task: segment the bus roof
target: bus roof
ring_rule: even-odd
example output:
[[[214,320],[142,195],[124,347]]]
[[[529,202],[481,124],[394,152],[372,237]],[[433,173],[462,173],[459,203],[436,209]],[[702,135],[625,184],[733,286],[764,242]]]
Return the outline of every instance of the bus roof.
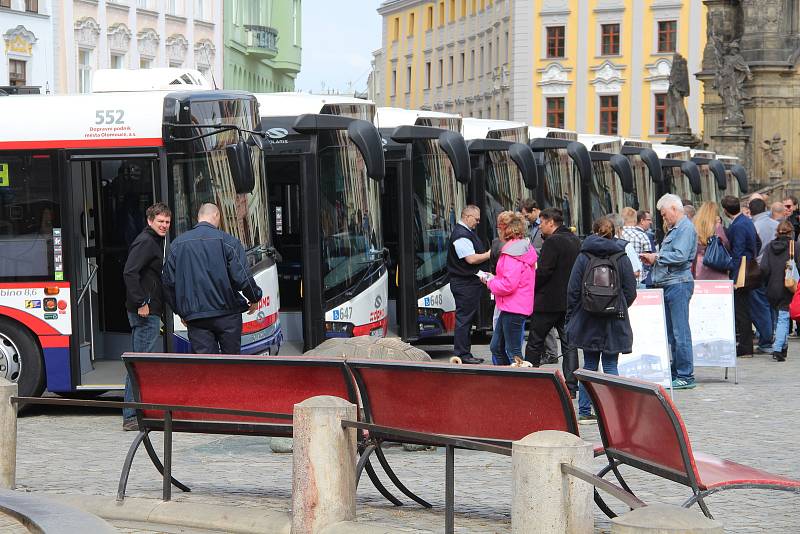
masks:
[[[652,148],[652,144],[650,141],[646,141],[641,139],[627,138],[623,138],[622,141],[623,146],[628,146],[640,148]]]
[[[196,90],[209,90],[214,89],[211,85],[199,71],[191,69],[177,68],[154,68],[133,70],[119,69],[101,69],[94,72],[92,80],[93,93],[110,92],[157,91],[172,91],[189,89]]]
[[[651,147],[656,153],[660,159],[675,159],[688,160],[690,157],[690,149],[684,146],[663,144],[655,144]]]
[[[724,155],[720,154],[716,154],[716,159],[723,161],[724,163],[731,164],[737,164],[740,162],[740,158],[736,156]]]
[[[94,94],[49,96],[39,95],[24,95],[11,98],[0,98],[0,116],[6,126],[0,129],[0,149],[47,149],[70,148],[95,148],[161,146],[165,96],[176,91],[154,91],[150,92],[98,93]]]
[[[522,140],[527,142],[528,134],[528,125],[524,123],[504,120],[490,119],[481,119],[466,117],[462,123],[462,133],[465,140],[480,139],[489,138],[491,133],[497,133],[504,139],[509,135],[514,137],[518,141]]]
[[[295,92],[284,92],[282,93],[259,93],[255,94],[260,106],[260,113],[262,117],[269,116],[298,116],[304,114],[320,114],[326,105],[342,105],[374,108],[375,104],[371,101],[342,95],[318,95]]]
[[[376,111],[375,122],[377,128],[394,128],[399,126],[412,125],[417,125],[432,126],[451,129],[460,133],[462,126],[462,119],[461,115],[427,110],[415,110],[393,107],[378,107]]]
[[[691,157],[696,157],[708,159],[716,159],[716,154],[712,151],[696,149],[691,149],[690,152]]]
[[[541,138],[552,138],[563,139],[573,141],[577,140],[578,136],[576,132],[569,130],[557,128],[534,126],[528,126],[528,135],[530,140]]]
[[[592,134],[578,134],[578,142],[584,144],[588,150],[600,150],[600,148],[606,149],[611,146],[614,146],[618,153],[622,145],[622,138],[617,136],[600,135]],[[602,147],[598,147],[601,145],[606,145]]]

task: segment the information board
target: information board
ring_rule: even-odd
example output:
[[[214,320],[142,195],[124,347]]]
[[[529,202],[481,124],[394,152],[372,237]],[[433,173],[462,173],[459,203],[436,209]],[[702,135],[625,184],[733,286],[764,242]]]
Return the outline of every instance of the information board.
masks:
[[[726,280],[695,280],[694,292],[690,302],[689,319],[692,336],[694,366],[736,367],[736,345],[733,294],[733,282]]]
[[[618,367],[619,375],[642,379],[660,384],[666,388],[671,388],[670,354],[666,329],[663,296],[663,291],[659,289],[639,289],[637,293],[637,298],[629,309],[629,316],[633,334],[632,353],[619,355]]]

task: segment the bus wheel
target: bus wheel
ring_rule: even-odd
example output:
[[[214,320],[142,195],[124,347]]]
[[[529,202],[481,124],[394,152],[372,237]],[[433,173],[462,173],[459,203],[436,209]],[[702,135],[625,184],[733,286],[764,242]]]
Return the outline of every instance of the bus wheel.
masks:
[[[42,354],[32,334],[27,330],[16,325],[10,321],[0,318],[0,377],[18,385],[18,396],[40,396],[44,389],[44,378]]]

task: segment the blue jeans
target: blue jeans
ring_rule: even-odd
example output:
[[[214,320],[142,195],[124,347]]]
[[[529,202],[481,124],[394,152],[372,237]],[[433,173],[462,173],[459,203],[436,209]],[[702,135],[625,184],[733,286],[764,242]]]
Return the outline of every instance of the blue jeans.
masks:
[[[758,346],[764,349],[768,349],[772,344],[773,337],[772,318],[771,308],[766,297],[766,290],[763,286],[750,291],[749,300],[751,319],[757,330],[759,335]]]
[[[666,326],[672,359],[671,372],[673,380],[677,378],[693,381],[693,349],[691,331],[689,324],[689,305],[694,287],[694,281],[690,281],[664,286],[663,290],[666,320]]]
[[[153,352],[156,343],[158,339],[160,327],[160,317],[156,315],[150,315],[146,317],[141,317],[135,312],[127,312],[128,318],[132,331],[132,352],[146,353]],[[126,374],[125,390],[124,397],[124,402],[134,402],[130,377]],[[123,408],[123,418],[127,419],[135,417],[135,410],[130,408]]]
[[[790,330],[791,324],[790,318],[788,310],[777,310],[778,314],[777,323],[775,331],[775,339],[771,351],[773,353],[777,353],[782,352],[787,345],[788,335]]]
[[[527,316],[503,311],[501,311],[494,329],[490,345],[494,365],[510,365],[514,360],[514,356],[519,356],[522,360],[522,342],[524,335],[524,327]]]
[[[585,350],[583,351],[584,359],[583,368],[592,371],[597,371],[602,359],[603,373],[611,375],[618,375],[618,368],[617,368],[619,353],[611,353]],[[584,384],[580,381],[579,386],[578,410],[580,415],[586,416],[591,414],[591,410],[592,404]]]

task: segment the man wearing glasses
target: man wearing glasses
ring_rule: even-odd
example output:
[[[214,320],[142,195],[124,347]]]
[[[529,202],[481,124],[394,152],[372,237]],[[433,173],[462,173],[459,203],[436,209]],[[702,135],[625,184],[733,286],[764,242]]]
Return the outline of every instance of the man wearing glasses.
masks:
[[[447,258],[447,266],[450,278],[450,286],[456,305],[456,322],[454,336],[454,353],[464,364],[475,364],[482,363],[483,359],[474,357],[471,353],[471,328],[476,318],[483,289],[483,285],[477,275],[481,265],[489,259],[490,253],[475,231],[480,221],[480,209],[474,205],[468,205],[461,211],[461,220],[456,224],[450,237]]]
[[[792,223],[795,233],[794,238],[796,239],[800,237],[800,213],[798,213],[798,199],[793,196],[789,196],[783,200],[783,204],[786,210],[786,219]]]

